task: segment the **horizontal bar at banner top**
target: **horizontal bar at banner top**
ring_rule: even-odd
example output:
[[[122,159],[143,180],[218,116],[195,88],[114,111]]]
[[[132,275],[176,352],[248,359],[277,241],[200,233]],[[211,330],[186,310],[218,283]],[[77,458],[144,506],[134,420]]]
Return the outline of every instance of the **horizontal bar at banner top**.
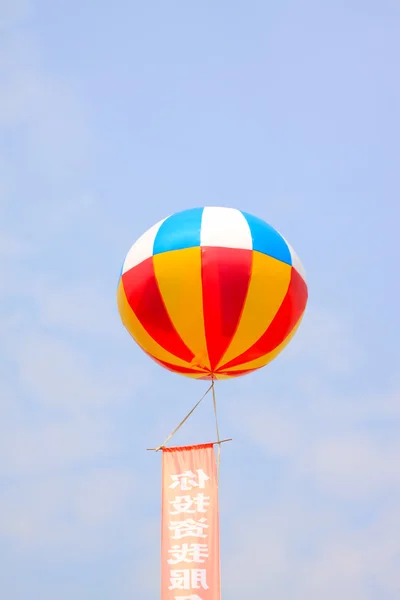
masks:
[[[160,450],[168,452],[176,451],[180,451],[194,449],[204,448],[232,441],[232,438],[227,438],[222,440],[203,444],[192,445],[186,446],[164,447],[154,448],[148,448],[145,450],[152,451],[158,451]]]

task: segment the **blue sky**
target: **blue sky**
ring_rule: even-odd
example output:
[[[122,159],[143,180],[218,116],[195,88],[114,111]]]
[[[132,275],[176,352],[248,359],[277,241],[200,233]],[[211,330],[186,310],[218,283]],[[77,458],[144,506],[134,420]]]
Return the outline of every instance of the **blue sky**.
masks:
[[[223,598],[273,597],[277,600],[394,600],[400,596],[400,433],[398,226],[399,217],[400,87],[398,81],[400,6],[395,0],[246,2],[67,2],[0,0],[0,335],[0,596],[12,600],[97,600],[159,597],[160,456],[144,450],[161,442],[207,387],[162,370],[139,351],[119,322],[114,296],[121,263],[134,240],[158,220],[175,211],[200,205],[228,205],[255,213],[279,229],[299,254],[307,272],[310,297],[306,318],[290,347],[271,365],[254,375],[217,386],[221,435],[235,438],[223,447],[220,490]],[[212,407],[208,400],[175,439],[177,443],[208,441],[214,437]]]

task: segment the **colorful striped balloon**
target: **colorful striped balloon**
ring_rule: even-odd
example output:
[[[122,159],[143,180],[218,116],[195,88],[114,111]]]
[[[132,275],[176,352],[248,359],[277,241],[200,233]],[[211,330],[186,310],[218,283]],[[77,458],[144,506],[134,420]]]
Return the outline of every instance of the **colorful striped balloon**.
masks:
[[[278,232],[264,221],[245,212],[230,208],[206,207],[182,211],[160,221],[139,238],[129,251],[123,265],[117,293],[119,311],[123,324],[141,348],[160,365],[174,372],[197,379],[225,379],[246,374],[265,366],[281,352],[296,332],[306,307],[308,293],[302,264],[292,248]]]

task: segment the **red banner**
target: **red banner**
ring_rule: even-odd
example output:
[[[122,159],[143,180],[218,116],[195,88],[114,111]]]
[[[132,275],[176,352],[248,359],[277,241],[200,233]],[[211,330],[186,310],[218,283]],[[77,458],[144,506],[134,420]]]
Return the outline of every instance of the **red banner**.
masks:
[[[213,444],[183,447],[163,448],[162,477],[162,529],[161,552],[161,600],[220,600],[220,563],[218,489],[215,454]]]

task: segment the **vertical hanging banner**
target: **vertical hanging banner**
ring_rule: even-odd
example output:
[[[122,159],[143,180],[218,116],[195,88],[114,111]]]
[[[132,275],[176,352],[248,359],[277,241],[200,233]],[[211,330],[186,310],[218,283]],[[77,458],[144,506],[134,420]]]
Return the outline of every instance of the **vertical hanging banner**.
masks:
[[[218,487],[214,445],[212,443],[193,446],[168,448],[162,447],[162,521],[161,544],[161,600],[220,600],[220,561],[219,528]]]

